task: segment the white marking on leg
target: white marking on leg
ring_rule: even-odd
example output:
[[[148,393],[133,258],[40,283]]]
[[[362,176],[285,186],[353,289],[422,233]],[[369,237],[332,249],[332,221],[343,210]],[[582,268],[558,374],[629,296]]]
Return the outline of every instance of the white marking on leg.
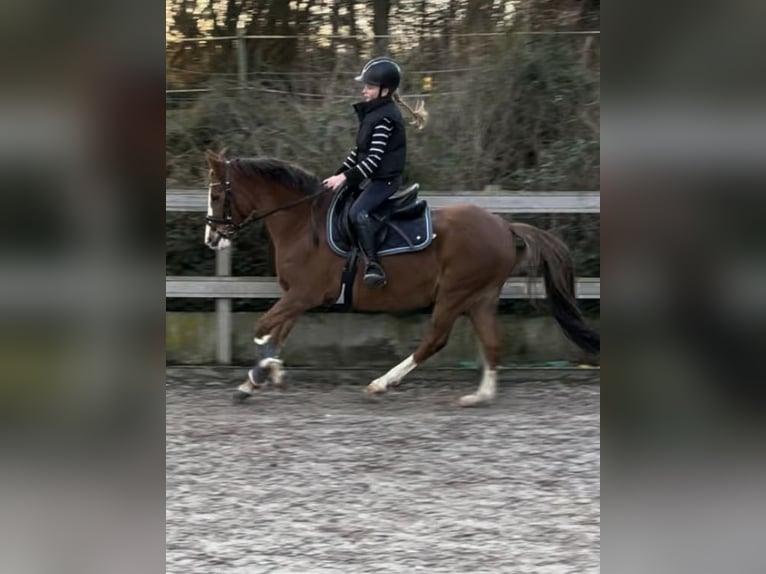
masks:
[[[271,334],[267,334],[262,337],[256,337],[254,338],[254,342],[258,345],[265,345],[270,340],[271,336]]]
[[[254,389],[259,386],[253,377],[253,373],[252,370],[248,372],[248,380],[241,384],[238,388],[239,391],[245,393],[249,395],[253,394]]]
[[[412,354],[403,361],[394,367],[381,377],[371,382],[367,387],[367,391],[371,393],[384,393],[387,389],[388,385],[397,383],[417,366]]]
[[[280,385],[283,381],[285,375],[285,371],[280,360],[278,364],[274,364],[270,372],[270,379],[274,385]]]
[[[494,399],[496,394],[497,376],[497,371],[493,369],[486,369],[478,390],[478,394],[483,397],[485,397],[489,400]]]
[[[491,402],[495,398],[496,390],[497,372],[493,369],[489,369],[485,367],[483,373],[482,379],[476,393],[467,395],[460,398],[458,402],[460,406],[472,406]]]
[[[272,383],[276,385],[281,384],[284,377],[285,372],[283,368],[283,361],[277,358],[271,357],[262,359],[259,363],[260,368],[268,369],[269,373],[268,376]]]
[[[213,216],[212,203],[212,197],[211,199],[212,191],[212,185],[209,185],[208,191],[207,216],[212,217]],[[212,227],[208,222],[205,227],[204,240],[206,245],[209,245],[210,236],[212,232]]]
[[[276,364],[277,366],[281,366],[284,362],[278,358],[272,357],[262,359],[259,363],[259,367],[266,368]]]

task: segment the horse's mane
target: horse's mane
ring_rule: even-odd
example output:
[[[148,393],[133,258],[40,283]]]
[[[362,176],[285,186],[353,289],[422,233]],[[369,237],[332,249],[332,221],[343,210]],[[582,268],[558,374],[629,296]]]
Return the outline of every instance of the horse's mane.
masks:
[[[308,195],[315,193],[321,184],[319,178],[294,164],[274,158],[258,158],[246,159],[240,158],[232,161],[232,165],[246,174],[252,176],[263,176],[283,185],[295,188]]]

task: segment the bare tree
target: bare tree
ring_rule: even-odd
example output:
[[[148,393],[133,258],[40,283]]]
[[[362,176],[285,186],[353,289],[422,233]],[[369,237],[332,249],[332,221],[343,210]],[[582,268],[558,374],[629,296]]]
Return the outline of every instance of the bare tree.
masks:
[[[374,12],[373,25],[373,31],[376,36],[387,36],[389,33],[389,17],[391,6],[391,0],[374,0],[373,5]],[[376,37],[374,44],[375,55],[382,55],[388,53],[388,38],[384,38]]]

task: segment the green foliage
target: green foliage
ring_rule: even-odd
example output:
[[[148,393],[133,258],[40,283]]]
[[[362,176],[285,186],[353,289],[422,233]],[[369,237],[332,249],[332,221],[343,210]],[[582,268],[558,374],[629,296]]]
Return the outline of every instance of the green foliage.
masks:
[[[203,242],[204,230],[204,213],[187,213],[167,212],[166,217],[166,275],[203,276],[215,275],[215,259],[213,251],[206,247]]]

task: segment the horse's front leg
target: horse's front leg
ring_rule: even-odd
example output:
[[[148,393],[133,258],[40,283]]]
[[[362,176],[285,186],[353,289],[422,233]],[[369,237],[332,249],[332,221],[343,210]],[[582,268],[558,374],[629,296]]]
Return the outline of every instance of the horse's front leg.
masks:
[[[258,352],[258,361],[248,375],[249,380],[253,380],[257,383],[269,381],[276,385],[281,384],[284,377],[283,363],[278,357],[293,326],[303,311],[295,315],[287,317],[270,331],[261,336],[256,335],[254,339]]]
[[[290,331],[301,314],[312,306],[297,297],[291,297],[286,293],[256,324],[255,342],[258,350],[258,359],[253,368],[249,371],[247,380],[239,386],[233,397],[235,402],[240,402],[253,394],[254,389],[269,381],[276,384],[281,383],[284,376],[282,362],[278,357],[279,353],[283,346]]]

